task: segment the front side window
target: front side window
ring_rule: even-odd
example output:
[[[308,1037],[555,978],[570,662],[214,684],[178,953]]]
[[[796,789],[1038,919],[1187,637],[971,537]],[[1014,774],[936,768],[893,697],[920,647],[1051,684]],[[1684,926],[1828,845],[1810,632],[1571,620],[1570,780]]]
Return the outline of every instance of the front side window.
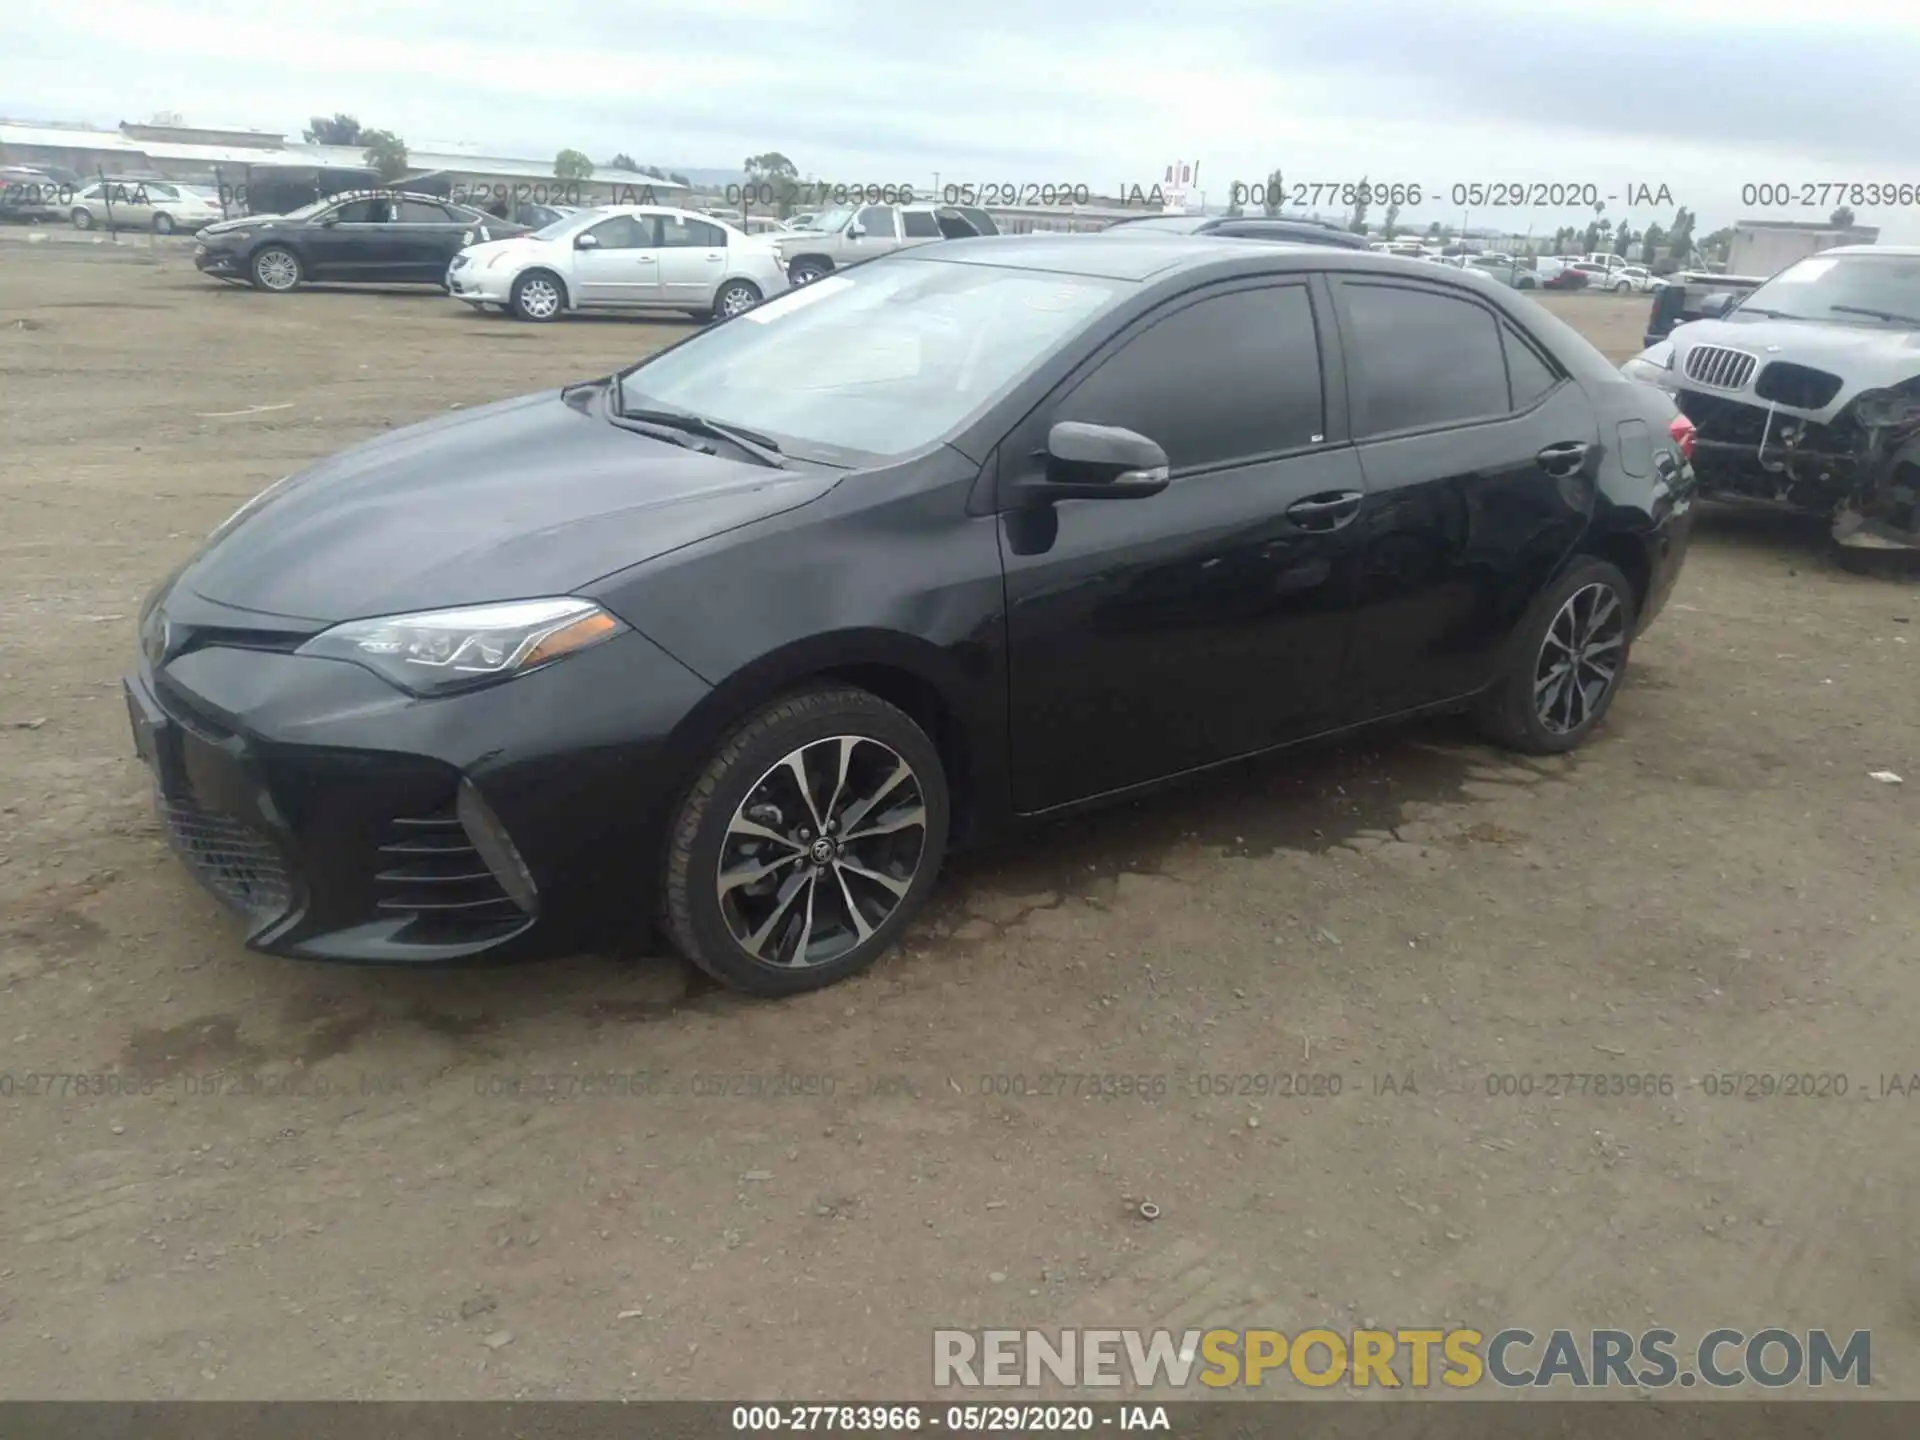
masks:
[[[361,198],[341,204],[332,211],[329,218],[340,224],[369,224],[384,223],[390,215],[389,202],[378,198]]]
[[[1499,417],[1509,413],[1510,401],[1502,339],[1494,315],[1479,305],[1422,288],[1350,282],[1341,285],[1349,323],[1346,341],[1354,367],[1355,438]]]
[[[801,442],[867,456],[900,456],[938,441],[995,399],[1133,286],[1128,282],[986,266],[886,257],[786,293],[634,367],[622,378],[628,405],[674,407]]]
[[[623,214],[608,218],[586,232],[594,237],[600,250],[650,249],[658,246],[658,216],[635,216]]]
[[[894,239],[898,237],[893,209],[887,205],[867,206],[859,212],[858,220],[864,231],[864,238],[875,239]]]
[[[1162,445],[1174,470],[1237,462],[1304,447],[1324,434],[1322,381],[1314,315],[1305,285],[1296,284],[1226,293],[1190,304],[1137,333],[1074,389],[1053,413],[1053,421],[1079,421],[1132,429]]]

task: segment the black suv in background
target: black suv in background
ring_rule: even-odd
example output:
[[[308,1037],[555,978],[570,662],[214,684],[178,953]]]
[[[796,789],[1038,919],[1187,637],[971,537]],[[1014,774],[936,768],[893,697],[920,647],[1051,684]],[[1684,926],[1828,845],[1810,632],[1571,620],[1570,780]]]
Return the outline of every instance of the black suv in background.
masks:
[[[1223,237],[1333,246],[1364,251],[1369,249],[1367,238],[1327,222],[1296,218],[1272,218],[1260,216],[1153,215],[1120,220],[1101,234],[1205,234]]]

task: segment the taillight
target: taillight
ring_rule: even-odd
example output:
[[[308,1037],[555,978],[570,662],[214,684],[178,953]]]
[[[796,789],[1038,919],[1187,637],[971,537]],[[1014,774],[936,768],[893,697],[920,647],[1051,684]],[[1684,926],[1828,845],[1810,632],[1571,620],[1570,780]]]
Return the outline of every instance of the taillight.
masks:
[[[1696,428],[1689,418],[1682,414],[1677,416],[1669,423],[1669,433],[1685,459],[1690,462],[1693,456]]]

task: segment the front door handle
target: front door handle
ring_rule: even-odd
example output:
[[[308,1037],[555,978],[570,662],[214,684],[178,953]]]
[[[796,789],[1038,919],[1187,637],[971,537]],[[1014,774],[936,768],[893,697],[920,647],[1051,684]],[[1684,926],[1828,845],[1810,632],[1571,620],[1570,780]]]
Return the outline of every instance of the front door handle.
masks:
[[[1327,492],[1307,497],[1289,506],[1285,513],[1300,529],[1321,532],[1337,530],[1352,522],[1359,513],[1364,497],[1361,492],[1346,491],[1342,492]]]
[[[1578,473],[1585,463],[1591,448],[1586,442],[1569,441],[1547,446],[1537,453],[1536,460],[1540,467],[1550,475],[1560,479]]]

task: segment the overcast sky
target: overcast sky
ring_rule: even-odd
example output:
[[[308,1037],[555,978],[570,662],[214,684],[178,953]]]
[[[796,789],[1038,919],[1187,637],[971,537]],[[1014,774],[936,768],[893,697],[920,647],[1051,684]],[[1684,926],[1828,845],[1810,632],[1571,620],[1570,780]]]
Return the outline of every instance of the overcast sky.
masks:
[[[435,0],[332,0],[318,7],[261,6],[256,0],[7,0],[9,44],[0,55],[0,115],[114,124],[175,110],[188,122],[299,131],[310,114],[346,111],[418,145],[459,141],[511,156],[546,156],[565,146],[674,168],[735,166],[747,154],[778,148],[805,172],[851,184],[1050,180],[1102,190],[1155,180],[1171,160],[1197,161],[1209,201],[1277,166],[1291,179],[1401,181],[1434,191],[1477,180],[1596,183],[1616,219],[1632,186],[1666,187],[1700,216],[1702,232],[1742,217],[1823,218],[1831,207],[1743,205],[1742,184],[1871,181],[1920,184],[1920,5],[1914,0],[1827,0],[1816,7],[1765,0],[1334,0],[1311,7],[1242,0],[931,3],[924,0],[544,0],[529,6]],[[1473,213],[1471,221],[1548,232],[1589,212],[1524,209]],[[1883,226],[1883,239],[1920,241],[1920,207],[1856,207],[1858,220]],[[1460,217],[1446,202],[1403,210],[1402,224]],[[1673,218],[1666,205],[1627,211],[1636,227]]]

